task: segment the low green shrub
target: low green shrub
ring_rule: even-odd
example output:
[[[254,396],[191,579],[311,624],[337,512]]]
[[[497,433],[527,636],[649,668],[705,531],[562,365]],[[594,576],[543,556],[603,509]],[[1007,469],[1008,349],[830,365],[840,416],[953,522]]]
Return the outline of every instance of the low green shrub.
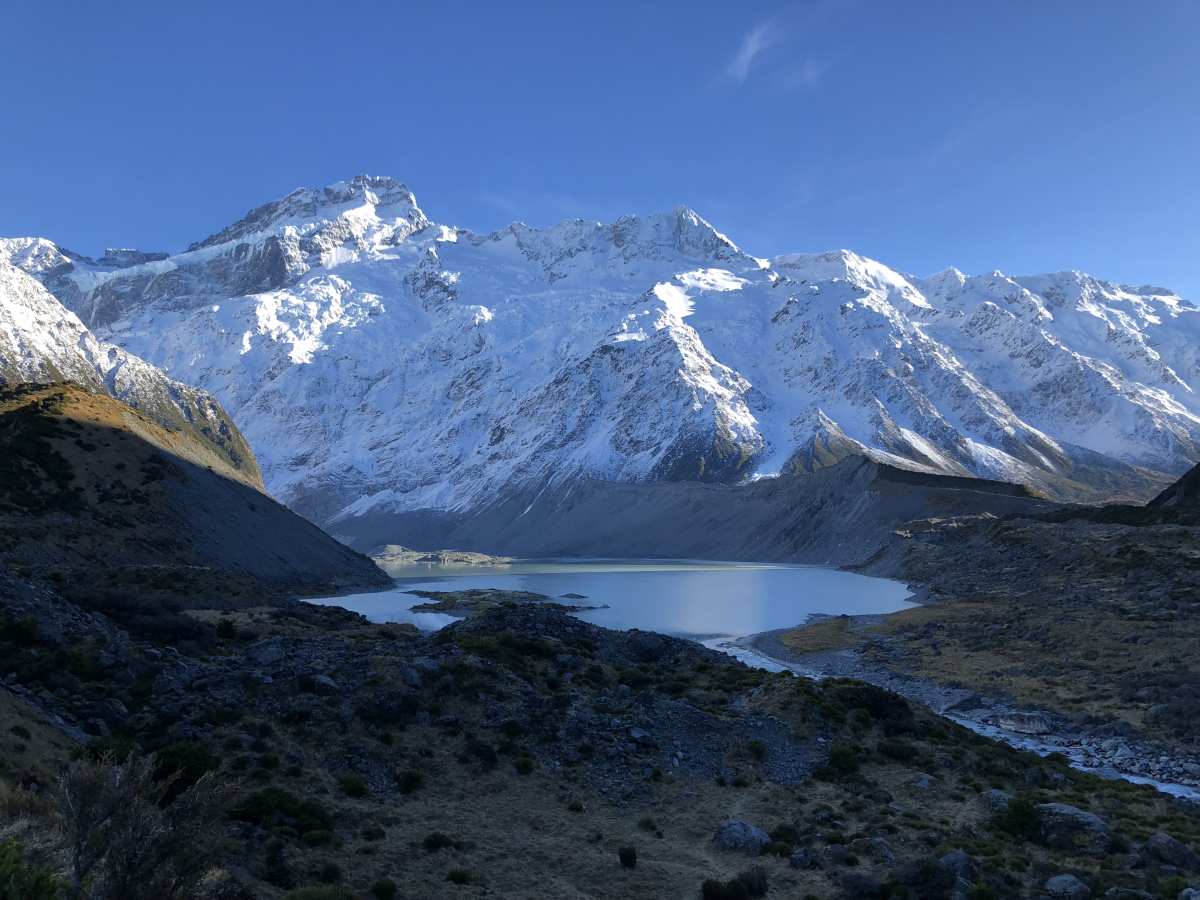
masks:
[[[314,831],[333,831],[333,816],[319,801],[312,799],[302,800],[282,788],[268,787],[249,796],[231,812],[232,818],[267,828],[287,827],[302,835]]]
[[[900,738],[885,738],[878,743],[878,751],[884,756],[892,760],[903,762],[910,761],[918,756],[920,751],[915,746]]]
[[[400,793],[405,795],[410,794],[421,788],[424,783],[424,777],[421,772],[414,770],[407,770],[398,774],[397,779],[397,783]]]
[[[737,875],[728,881],[721,881],[717,879],[708,879],[703,882],[701,893],[704,900],[747,900],[765,897],[768,891],[768,880],[766,872],[762,867],[755,867]]]
[[[345,795],[352,798],[362,798],[368,796],[369,790],[367,785],[363,778],[355,773],[345,773],[338,777],[338,786]]]
[[[206,772],[218,769],[221,763],[220,758],[213,754],[206,745],[196,741],[179,741],[160,749],[156,754],[155,778],[160,781],[168,781],[169,785],[163,798],[163,804],[169,803],[198,781]]]
[[[13,840],[0,842],[0,900],[57,900],[64,885],[46,868],[32,864],[25,859],[22,847]]]
[[[1040,836],[1041,824],[1041,815],[1036,805],[1029,798],[1020,796],[1013,799],[1005,808],[994,815],[991,821],[994,828],[1026,841],[1035,841]]]
[[[437,852],[443,849],[454,847],[456,843],[454,839],[441,832],[432,832],[425,837],[422,842],[422,847],[429,852]]]

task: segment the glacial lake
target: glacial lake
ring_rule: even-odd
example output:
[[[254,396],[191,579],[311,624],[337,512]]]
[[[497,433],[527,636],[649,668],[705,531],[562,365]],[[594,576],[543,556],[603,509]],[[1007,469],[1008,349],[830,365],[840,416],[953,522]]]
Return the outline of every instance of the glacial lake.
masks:
[[[396,587],[384,591],[308,600],[314,603],[342,606],[379,622],[408,622],[424,630],[438,629],[456,619],[446,614],[411,611],[412,606],[427,602],[409,591],[453,591],[479,588],[534,591],[569,605],[604,607],[577,612],[580,619],[608,628],[649,630],[709,643],[802,624],[813,614],[880,614],[908,608],[910,592],[903,583],[816,566],[676,560],[520,560],[508,565],[455,567],[424,565],[390,569]],[[562,598],[566,594],[582,595],[584,599]]]

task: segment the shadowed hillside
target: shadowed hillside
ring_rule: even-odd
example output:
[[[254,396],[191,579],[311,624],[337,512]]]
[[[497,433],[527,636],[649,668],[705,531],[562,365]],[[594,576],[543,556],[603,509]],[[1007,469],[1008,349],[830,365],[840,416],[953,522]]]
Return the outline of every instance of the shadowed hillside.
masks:
[[[536,493],[505,497],[478,513],[456,514],[435,511],[368,514],[335,522],[330,529],[364,549],[391,542],[410,546],[451,547],[524,556],[612,556],[808,562],[843,564],[858,563],[880,551],[891,539],[892,530],[908,520],[932,516],[943,517],[982,513],[1031,515],[1059,508],[1021,486],[1002,482],[908,471],[855,455],[809,474],[785,476],[736,485],[689,482],[616,483],[592,481],[549,484]]]
[[[1147,506],[1154,507],[1184,507],[1192,509],[1200,509],[1200,465],[1197,465],[1151,501]]]
[[[369,560],[342,545],[257,490],[249,479],[208,443],[185,431],[169,431],[147,416],[110,397],[70,384],[0,390],[0,556],[11,571],[54,582],[66,595],[91,607],[142,615],[163,606],[233,605],[291,594],[328,593],[386,583],[386,578]]]

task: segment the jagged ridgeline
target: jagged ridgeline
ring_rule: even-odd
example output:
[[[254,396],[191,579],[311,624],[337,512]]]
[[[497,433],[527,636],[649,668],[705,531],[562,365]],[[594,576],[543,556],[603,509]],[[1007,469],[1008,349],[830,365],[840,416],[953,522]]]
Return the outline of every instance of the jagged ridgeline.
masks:
[[[367,520],[381,525],[369,539],[419,545],[431,519],[460,523],[502,504],[530,507],[545,488],[562,496],[585,484],[741,483],[763,475],[813,473],[855,456],[918,472],[1021,483],[1050,499],[1146,501],[1200,458],[1200,310],[1164,287],[1117,285],[1076,271],[1021,278],[995,273],[969,277],[953,269],[922,279],[846,251],[758,259],[687,208],[601,223],[572,219],[542,230],[518,223],[487,235],[433,223],[403,183],[362,176],[324,188],[302,188],[171,256],[123,250],[90,260],[37,237],[0,241],[0,256],[36,277],[95,331],[218,397],[256,448],[267,487],[291,507],[341,533],[363,534]]]

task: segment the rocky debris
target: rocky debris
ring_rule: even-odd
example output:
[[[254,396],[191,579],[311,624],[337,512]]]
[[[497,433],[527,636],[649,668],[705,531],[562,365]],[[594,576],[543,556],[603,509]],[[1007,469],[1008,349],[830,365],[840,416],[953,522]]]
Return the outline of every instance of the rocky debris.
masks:
[[[563,612],[577,612],[583,610],[605,608],[599,605],[573,605],[557,603],[549,597],[535,592],[485,588],[456,591],[436,591],[416,590],[407,592],[427,600],[410,608],[416,612],[434,612],[460,616],[474,616],[498,606],[530,604]]]
[[[1012,795],[1005,791],[998,789],[989,789],[983,793],[982,798],[989,809],[995,812],[1000,812],[1008,808],[1013,799]]]
[[[744,821],[734,820],[729,820],[721,823],[714,836],[713,842],[719,849],[759,854],[771,841],[771,837],[764,830]]]
[[[806,870],[817,869],[821,867],[821,860],[819,855],[810,848],[801,847],[794,850],[789,857],[789,864],[792,868]]]
[[[1177,900],[1200,900],[1200,887],[1189,887],[1182,890],[1178,895]]]
[[[325,674],[318,673],[312,676],[312,683],[317,690],[327,693],[335,693],[338,689],[337,681]]]
[[[1012,713],[996,717],[995,724],[999,727],[1019,734],[1036,735],[1045,735],[1050,733],[1054,730],[1047,716],[1029,713]]]
[[[866,681],[938,711],[967,726],[1021,748],[1063,754],[1075,764],[1111,777],[1126,773],[1200,789],[1200,755],[1183,748],[1135,738],[1117,722],[1096,726],[1081,725],[1059,715],[1014,706],[1010,700],[973,694],[969,708],[955,707],[954,700],[962,695],[962,689],[941,686],[931,680],[904,675],[890,668],[888,656],[890,639],[872,641],[870,661],[859,650],[795,655],[780,639],[781,631],[763,633],[745,641],[749,646],[807,676],[846,677]],[[1033,768],[1027,774],[1030,785],[1053,775]],[[1164,717],[1169,714],[1169,705],[1161,704],[1150,708],[1146,721],[1155,721],[1155,710],[1162,710]],[[868,624],[877,617],[856,617]],[[1025,730],[1004,729],[1002,722]],[[1113,736],[1114,729],[1119,729],[1122,736]]]
[[[413,566],[442,566],[451,567],[474,566],[503,566],[513,563],[512,557],[497,556],[471,551],[452,550],[422,551],[394,544],[387,544],[369,551],[368,555],[386,571]]]
[[[1049,897],[1055,900],[1087,900],[1091,895],[1091,891],[1088,885],[1072,874],[1060,874],[1047,880],[1044,885],[1044,889]]]
[[[822,859],[825,865],[831,867],[845,866],[849,860],[851,853],[848,847],[842,844],[831,844],[822,850]]]
[[[849,848],[854,853],[883,864],[891,864],[896,862],[897,856],[890,844],[884,838],[877,836],[858,838],[850,843]]]
[[[963,713],[978,709],[987,705],[984,699],[978,693],[971,691],[953,690],[939,710],[943,713]]]
[[[1107,823],[1097,815],[1067,804],[1054,802],[1039,804],[1037,808],[1039,813],[1041,837],[1047,845],[1060,849],[1068,849],[1077,846],[1094,855],[1102,855],[1106,850],[1110,839]]]
[[[243,651],[243,656],[248,663],[257,668],[265,668],[278,664],[288,657],[284,639],[275,636],[252,644]]]
[[[799,784],[827,758],[828,748],[818,731],[799,739],[785,722],[761,713],[732,709],[719,716],[684,699],[657,692],[637,692],[628,685],[597,685],[597,695],[588,703],[569,702],[553,715],[533,715],[533,708],[517,705],[495,715],[516,717],[527,724],[530,732],[551,729],[546,761],[551,766],[586,764],[583,770],[606,790],[628,789],[633,771],[651,777],[655,771],[731,780],[736,774],[727,761],[731,753],[745,753],[753,745],[759,755],[754,764],[761,776],[782,784]],[[517,641],[536,640],[546,642],[567,686],[587,682],[589,669],[601,662],[627,671],[653,665],[665,671],[683,671],[698,665],[729,665],[729,656],[688,641],[642,631],[617,632],[601,629],[540,604],[497,607],[444,628],[432,641],[444,654],[464,640],[468,645],[482,635],[487,644],[507,634]],[[593,749],[585,760],[576,749],[582,743]],[[587,647],[593,662],[586,662],[575,647]],[[599,715],[597,705],[618,710],[617,714]]]
[[[638,727],[630,727],[628,730],[629,737],[637,744],[642,747],[653,748],[657,747],[657,743],[646,729]]]
[[[1190,872],[1200,870],[1200,856],[1180,841],[1163,832],[1158,832],[1150,836],[1141,849],[1141,857],[1148,861],[1169,865],[1181,870]]]
[[[978,863],[965,851],[961,849],[956,849],[947,853],[938,860],[938,866],[942,869],[951,873],[958,879],[971,883],[978,874]]]

